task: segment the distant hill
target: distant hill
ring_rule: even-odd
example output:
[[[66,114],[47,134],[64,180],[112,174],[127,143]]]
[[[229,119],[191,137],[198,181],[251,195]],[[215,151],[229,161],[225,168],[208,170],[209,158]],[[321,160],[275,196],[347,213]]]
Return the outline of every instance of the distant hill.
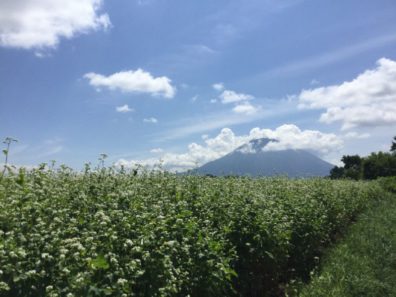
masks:
[[[298,149],[291,149],[276,151],[263,151],[264,148],[272,139],[262,138],[253,140],[221,158],[210,162],[192,171],[196,174],[222,176],[227,175],[256,176],[270,176],[285,175],[289,177],[304,177],[325,176],[329,175],[330,169],[335,166],[321,159],[307,151]]]

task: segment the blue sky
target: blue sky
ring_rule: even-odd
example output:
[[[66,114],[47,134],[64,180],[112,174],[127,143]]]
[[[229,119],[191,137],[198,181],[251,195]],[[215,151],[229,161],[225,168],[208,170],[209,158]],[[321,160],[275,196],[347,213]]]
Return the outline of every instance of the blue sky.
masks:
[[[5,0],[0,3],[0,138],[10,136],[19,140],[11,149],[11,162],[20,165],[33,165],[53,159],[79,169],[86,161],[95,163],[100,153],[109,155],[108,162],[128,165],[138,161],[150,165],[162,159],[168,168],[183,169],[223,155],[251,138],[271,136],[279,140],[283,147],[310,149],[334,164],[344,154],[358,153],[364,155],[376,150],[387,150],[396,131],[396,4],[394,0],[362,1],[283,0],[279,1],[229,1],[104,0],[70,0],[68,4],[52,0]]]

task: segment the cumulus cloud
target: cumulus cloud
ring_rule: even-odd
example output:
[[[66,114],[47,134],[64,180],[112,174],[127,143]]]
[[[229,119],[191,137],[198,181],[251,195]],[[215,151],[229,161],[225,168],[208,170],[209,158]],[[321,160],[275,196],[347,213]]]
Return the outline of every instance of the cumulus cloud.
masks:
[[[320,115],[320,121],[325,123],[342,122],[342,130],[365,126],[377,126],[392,125],[396,124],[396,62],[387,58],[382,58],[377,61],[377,67],[364,72],[351,81],[345,82],[339,85],[335,85],[306,90],[303,90],[298,96],[300,108],[321,109],[326,111]]]
[[[217,91],[221,92],[217,98],[210,99],[210,103],[216,103],[219,101],[224,104],[233,104],[234,106],[232,110],[234,113],[241,114],[250,115],[256,113],[260,108],[259,106],[255,106],[250,103],[249,100],[253,100],[254,96],[247,94],[242,93],[238,93],[232,90],[226,89],[223,83],[216,83],[211,86]]]
[[[53,48],[57,46],[61,38],[72,38],[77,34],[86,33],[96,30],[108,28],[111,24],[107,14],[101,14],[100,11],[103,5],[103,0],[69,0],[65,1],[43,0],[2,0],[0,3],[0,45],[6,47],[14,47],[26,49],[36,49]]]
[[[150,152],[156,154],[164,152],[163,151],[163,149],[159,148],[153,148],[155,149],[151,149]]]
[[[126,104],[122,106],[117,106],[116,109],[116,111],[122,113],[126,113],[134,111],[132,108],[131,108]]]
[[[233,103],[244,101],[246,101],[254,99],[255,98],[251,95],[242,93],[238,93],[234,91],[230,90],[224,90],[219,96],[220,101],[224,104]]]
[[[223,128],[219,134],[213,138],[203,137],[204,145],[193,143],[189,144],[185,153],[178,154],[172,153],[164,153],[161,158],[161,163],[164,168],[174,171],[181,171],[193,168],[219,158],[227,154],[253,139],[268,138],[275,140],[267,145],[266,150],[299,149],[305,149],[317,152],[318,154],[325,155],[342,147],[342,141],[336,135],[323,133],[311,130],[302,130],[294,125],[283,125],[274,130],[268,129],[253,128],[247,135],[236,136],[230,128]],[[152,167],[159,164],[159,160],[155,158],[140,160],[131,160],[121,159],[116,162],[116,166],[134,167],[138,164],[145,166]]]
[[[225,88],[223,83],[216,83],[212,85],[213,89],[215,89],[217,91],[223,91],[224,89]]]
[[[244,143],[244,140],[240,139],[239,137],[235,136],[231,129],[225,128],[221,130],[220,134],[213,138],[209,138],[205,140],[205,145],[201,145],[196,143],[192,143],[188,145],[187,152],[179,154],[173,153],[166,153],[162,155],[161,162],[165,169],[176,171],[183,171],[221,157]],[[129,160],[121,159],[116,162],[116,166],[134,167],[138,164],[149,167],[150,168],[161,163],[157,158],[149,158],[142,160]]]
[[[148,93],[154,96],[162,96],[166,98],[174,98],[177,89],[171,84],[171,80],[167,76],[158,77],[154,77],[148,72],[138,68],[136,71],[132,70],[119,72],[106,76],[92,72],[84,75],[84,78],[88,79],[90,84],[91,85],[97,88],[103,87],[112,90],[119,90],[126,93]]]
[[[146,118],[142,120],[146,123],[150,123],[154,124],[158,123],[158,120],[156,118],[152,117],[148,118]]]
[[[244,102],[246,103],[238,104],[232,110],[236,113],[249,115],[251,114],[255,114],[259,109],[259,107],[257,107],[248,102]]]
[[[366,139],[370,137],[371,135],[368,133],[362,133],[360,134],[354,131],[350,131],[352,132],[349,132],[344,135],[343,136],[344,139]]]
[[[266,151],[290,149],[301,149],[314,151],[321,155],[325,155],[342,148],[343,143],[341,139],[332,133],[325,133],[315,130],[302,130],[296,126],[288,124],[290,125],[283,125],[274,130],[266,129],[261,130],[256,128],[251,131],[251,135],[263,135],[263,137],[276,140],[276,141],[268,143],[265,148]]]

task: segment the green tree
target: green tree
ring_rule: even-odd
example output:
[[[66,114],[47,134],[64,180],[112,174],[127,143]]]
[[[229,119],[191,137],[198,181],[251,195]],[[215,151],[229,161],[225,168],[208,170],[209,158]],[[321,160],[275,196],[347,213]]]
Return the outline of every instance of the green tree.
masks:
[[[390,149],[391,153],[381,152],[373,153],[366,157],[361,157],[358,155],[344,155],[341,160],[345,165],[342,167],[335,166],[330,172],[330,178],[334,179],[345,178],[356,179],[354,180],[363,179],[375,179],[379,177],[396,176],[396,135],[393,139],[392,144]]]
[[[345,176],[345,169],[342,167],[336,166],[332,168],[330,172],[330,178],[333,179],[337,179],[344,178]]]
[[[396,154],[385,153],[383,152],[376,153],[372,153],[369,157],[364,158],[363,167],[363,179],[374,179],[378,177],[395,176],[396,174]]]
[[[396,153],[396,136],[394,136],[393,139],[390,150],[391,152]]]
[[[363,158],[362,158],[358,155],[344,155],[341,160],[344,164],[344,175],[345,177],[357,180],[362,178],[362,170]]]

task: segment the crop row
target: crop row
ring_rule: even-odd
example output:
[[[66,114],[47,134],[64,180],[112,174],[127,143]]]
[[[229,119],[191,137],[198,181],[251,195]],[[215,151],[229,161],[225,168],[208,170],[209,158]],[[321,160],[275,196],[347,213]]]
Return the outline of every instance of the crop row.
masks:
[[[290,180],[281,178],[261,179],[231,177],[219,178],[174,175],[165,173],[137,173],[104,169],[93,172],[88,168],[80,174],[64,167],[56,171],[39,169],[28,172],[23,171],[3,177],[0,181],[0,296],[251,296],[278,296],[283,294],[286,284],[294,279],[306,277],[317,262],[325,245],[364,208],[368,201],[381,196],[381,188],[374,182],[335,181],[324,179]]]

